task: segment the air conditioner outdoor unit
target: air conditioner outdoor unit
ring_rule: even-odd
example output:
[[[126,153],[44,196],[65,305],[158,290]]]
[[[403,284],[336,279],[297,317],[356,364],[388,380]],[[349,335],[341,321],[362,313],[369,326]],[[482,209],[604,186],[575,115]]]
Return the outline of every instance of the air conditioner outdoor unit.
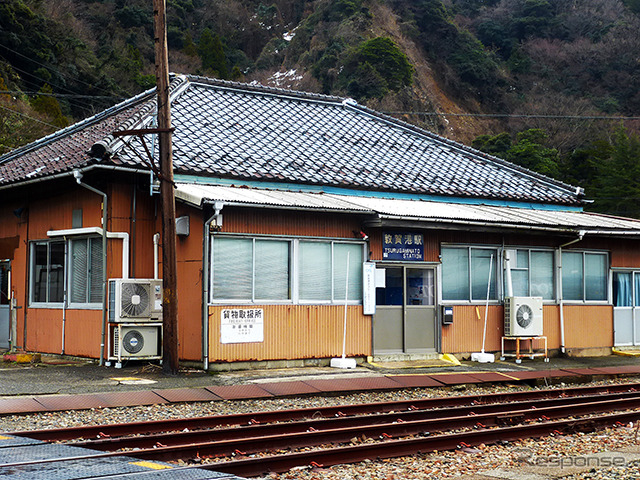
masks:
[[[148,279],[111,279],[109,282],[109,322],[113,323],[124,322],[131,322],[158,321],[162,316],[162,280]]]
[[[119,325],[112,327],[112,356],[118,359],[128,359],[158,357],[161,355],[160,334],[161,326],[157,325],[141,325],[131,326]]]
[[[505,336],[539,336],[543,335],[543,318],[542,297],[505,297]]]

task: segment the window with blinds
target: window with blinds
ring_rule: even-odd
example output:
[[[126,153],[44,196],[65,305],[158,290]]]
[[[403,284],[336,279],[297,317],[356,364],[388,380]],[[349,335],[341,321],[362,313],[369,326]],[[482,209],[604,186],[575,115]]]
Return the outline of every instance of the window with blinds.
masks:
[[[321,240],[270,238],[252,238],[217,235],[212,238],[211,302],[236,301],[251,303],[289,302],[294,303],[328,303],[344,301],[348,282],[348,301],[359,302],[362,298],[362,264],[364,256],[364,243]]]
[[[102,303],[103,291],[102,248],[102,237],[91,237],[93,238],[74,239],[69,242],[70,264],[69,277],[69,296],[70,304],[81,304]]]
[[[62,241],[51,241],[35,242],[31,245],[30,276],[30,303],[34,305],[61,307],[64,301],[65,281],[67,281],[68,305],[72,306],[102,304],[103,294],[102,237],[91,237]]]
[[[281,301],[290,299],[290,258],[291,242],[284,240],[264,240],[252,238],[235,238],[216,236],[213,241],[212,295],[214,299],[254,301]]]

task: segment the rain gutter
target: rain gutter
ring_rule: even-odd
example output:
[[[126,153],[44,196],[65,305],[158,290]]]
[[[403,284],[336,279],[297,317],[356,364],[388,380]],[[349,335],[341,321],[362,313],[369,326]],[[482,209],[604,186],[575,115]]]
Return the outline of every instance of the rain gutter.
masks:
[[[73,176],[75,171],[78,171],[84,174],[85,173],[92,170],[97,169],[130,173],[148,174],[149,170],[129,167],[122,167],[114,165],[109,166],[107,165],[94,165],[86,167],[74,168],[73,170],[62,173],[35,178],[36,179],[27,180],[0,186],[0,190],[15,188],[31,184],[34,184],[57,179]]]

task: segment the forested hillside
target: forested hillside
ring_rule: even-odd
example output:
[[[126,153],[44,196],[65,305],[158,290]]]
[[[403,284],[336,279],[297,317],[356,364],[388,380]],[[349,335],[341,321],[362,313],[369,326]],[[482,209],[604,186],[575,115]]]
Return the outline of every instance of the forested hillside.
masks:
[[[361,103],[451,138],[584,188],[588,197],[596,200],[590,208],[614,214],[640,216],[640,0],[167,0],[170,68],[174,71],[352,97]],[[154,86],[152,0],[1,0],[0,5],[0,154]]]

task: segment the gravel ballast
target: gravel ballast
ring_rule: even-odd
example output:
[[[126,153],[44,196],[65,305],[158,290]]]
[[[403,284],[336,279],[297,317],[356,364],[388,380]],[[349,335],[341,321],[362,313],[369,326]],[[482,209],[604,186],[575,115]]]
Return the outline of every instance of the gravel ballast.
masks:
[[[438,452],[391,459],[365,461],[351,465],[340,465],[327,468],[297,468],[285,473],[266,475],[263,479],[281,480],[288,479],[315,480],[362,480],[377,479],[386,480],[458,478],[469,479],[519,478],[527,480],[555,478],[578,479],[621,479],[640,478],[640,450],[636,425],[623,425],[597,432],[550,436],[540,439],[529,439],[501,445],[482,445],[449,452]],[[5,432],[152,420],[274,410],[389,401],[442,396],[482,394],[535,389],[521,385],[487,386],[474,386],[434,389],[411,389],[388,392],[366,392],[349,395],[320,397],[316,396],[262,400],[222,401],[97,409],[24,415],[11,415],[0,417],[0,432]],[[596,384],[622,383],[622,381],[604,381]],[[624,383],[637,381],[637,378],[625,378]]]

